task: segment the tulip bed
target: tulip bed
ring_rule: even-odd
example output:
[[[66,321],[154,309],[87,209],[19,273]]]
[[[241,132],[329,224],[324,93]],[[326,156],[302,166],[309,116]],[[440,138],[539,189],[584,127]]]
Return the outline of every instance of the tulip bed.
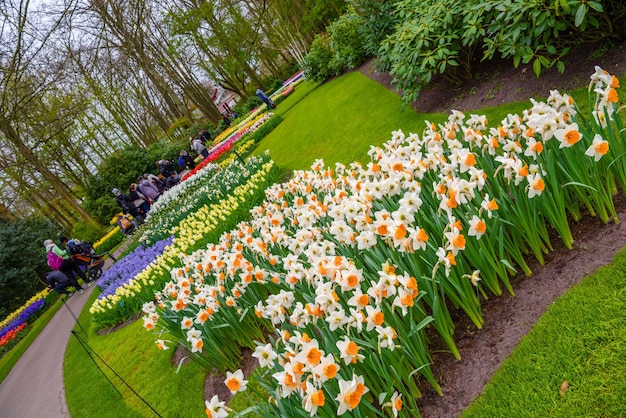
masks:
[[[440,393],[433,371],[426,332],[428,326],[441,336],[453,356],[460,357],[453,338],[454,324],[450,309],[462,309],[480,329],[483,321],[480,305],[481,297],[501,294],[503,287],[512,293],[510,277],[520,271],[532,274],[525,260],[531,254],[541,262],[552,246],[550,230],[555,230],[568,248],[573,242],[567,217],[578,220],[584,211],[605,221],[617,220],[612,198],[619,187],[626,187],[625,131],[617,110],[617,79],[596,67],[590,86],[591,115],[583,116],[569,97],[553,91],[546,103],[536,102],[521,115],[510,115],[497,126],[489,127],[486,117],[452,112],[446,124],[428,124],[422,135],[393,132],[390,142],[370,150],[371,162],[328,167],[318,160],[309,171],[298,171],[289,182],[267,188],[265,202],[252,210],[252,219],[221,235],[215,243],[182,258],[183,266],[171,270],[171,279],[156,295],[156,301],[144,304],[146,329],[164,328],[174,341],[157,340],[160,349],[170,344],[184,344],[207,369],[228,373],[225,383],[233,393],[246,389],[246,382],[237,367],[244,347],[252,348],[261,368],[256,376],[275,401],[253,407],[261,416],[336,416],[349,412],[353,416],[419,416],[417,379],[424,378]],[[206,403],[207,410],[222,417],[227,408],[216,396]]]
[[[0,323],[0,357],[14,346],[20,340],[21,336],[26,334],[28,330],[27,326],[42,313],[46,305],[46,297],[49,293],[49,289],[45,289],[34,296],[19,309],[12,313]]]
[[[208,166],[200,173],[165,193],[152,208],[147,219],[147,228],[140,239],[144,244],[120,262],[107,272],[99,282],[99,286],[103,292],[90,308],[93,320],[100,327],[107,327],[122,323],[139,312],[144,301],[152,299],[155,291],[159,289],[171,278],[170,271],[180,264],[180,257],[202,247],[212,238],[218,236],[226,228],[230,228],[248,212],[253,203],[261,200],[266,187],[274,182],[278,172],[268,155],[248,159],[244,165],[235,160],[222,170],[215,165]],[[135,263],[140,258],[144,261]]]
[[[216,142],[210,147],[208,157],[203,160],[197,167],[191,170],[183,176],[182,180],[184,181],[195,175],[199,171],[203,169],[207,165],[217,160],[227,152],[231,150],[235,142],[239,141],[243,137],[258,130],[263,124],[272,118],[275,115],[269,111],[247,119],[237,125],[236,129],[228,131],[228,135],[222,140],[222,134],[216,138]]]

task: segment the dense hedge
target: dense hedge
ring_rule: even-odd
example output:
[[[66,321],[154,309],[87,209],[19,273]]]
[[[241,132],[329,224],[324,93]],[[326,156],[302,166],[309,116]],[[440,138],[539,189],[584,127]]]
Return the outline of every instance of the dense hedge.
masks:
[[[457,85],[474,78],[476,65],[481,61],[499,58],[510,59],[515,66],[530,64],[537,77],[546,69],[555,66],[562,72],[566,66],[562,58],[573,50],[592,43],[626,36],[626,4],[616,1],[558,0],[532,0],[523,2],[510,0],[403,0],[396,2],[381,2],[374,0],[353,0],[354,9],[334,22],[328,29],[328,34],[320,34],[314,41],[306,61],[307,76],[315,81],[322,81],[358,64],[354,57],[364,57],[368,54],[377,53],[382,70],[389,71],[406,104],[417,100],[420,91],[436,75],[441,75]]]

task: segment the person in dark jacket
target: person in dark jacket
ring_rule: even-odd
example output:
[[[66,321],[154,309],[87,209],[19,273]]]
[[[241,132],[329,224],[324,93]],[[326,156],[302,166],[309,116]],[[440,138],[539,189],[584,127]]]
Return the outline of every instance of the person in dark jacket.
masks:
[[[198,137],[205,146],[206,146],[206,144],[211,142],[211,134],[206,130],[203,129],[199,132]]]
[[[139,191],[136,183],[131,183],[129,190],[129,197],[133,202],[133,203],[138,210],[141,216],[145,216],[150,209],[150,205],[146,198],[144,194]]]
[[[139,224],[143,223],[143,219],[141,215],[140,211],[135,205],[133,200],[130,196],[122,193],[119,189],[115,188],[112,191],[115,196],[116,203],[121,207],[123,214],[131,214],[135,223]]]
[[[175,172],[175,169],[173,165],[170,161],[164,160],[160,160],[155,164],[157,164],[159,171],[160,174],[166,179],[170,176],[172,172]]]
[[[178,165],[181,170],[189,169],[190,170],[194,169],[196,165],[194,160],[185,150],[181,150],[179,156],[178,161]]]
[[[67,290],[68,287],[73,286],[69,279],[65,274],[60,271],[52,271],[44,274],[44,279],[48,286],[50,288],[57,292],[57,293],[64,294],[69,297],[74,293]]]
[[[176,172],[175,171],[167,178],[166,185],[166,189],[168,190],[180,183],[180,179]]]
[[[277,107],[276,106],[273,101],[269,98],[261,88],[257,88],[256,93],[257,97],[263,102],[267,105],[268,109],[274,109]]]

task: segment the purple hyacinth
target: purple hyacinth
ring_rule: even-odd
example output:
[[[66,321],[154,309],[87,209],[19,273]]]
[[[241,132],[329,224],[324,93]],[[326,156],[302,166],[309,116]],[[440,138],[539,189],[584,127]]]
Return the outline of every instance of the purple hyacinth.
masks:
[[[146,248],[142,246],[137,247],[134,251],[120,260],[103,273],[102,277],[98,280],[98,286],[102,292],[97,299],[102,299],[115,293],[118,288],[131,281],[153,261],[164,252],[165,248],[173,243],[173,236],[163,240],[156,242],[153,246]]]
[[[45,299],[39,299],[27,307],[19,314],[17,318],[8,324],[0,330],[0,339],[6,335],[7,333],[25,323],[38,311],[45,305]]]

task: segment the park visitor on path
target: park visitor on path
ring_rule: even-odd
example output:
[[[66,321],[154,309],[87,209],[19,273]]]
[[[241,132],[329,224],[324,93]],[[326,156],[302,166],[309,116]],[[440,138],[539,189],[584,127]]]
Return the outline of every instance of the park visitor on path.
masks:
[[[48,264],[51,269],[60,271],[69,279],[76,290],[82,293],[84,290],[77,280],[76,276],[80,277],[86,285],[89,281],[88,278],[79,266],[72,261],[69,252],[58,247],[53,240],[49,239],[44,242],[48,259]]]

